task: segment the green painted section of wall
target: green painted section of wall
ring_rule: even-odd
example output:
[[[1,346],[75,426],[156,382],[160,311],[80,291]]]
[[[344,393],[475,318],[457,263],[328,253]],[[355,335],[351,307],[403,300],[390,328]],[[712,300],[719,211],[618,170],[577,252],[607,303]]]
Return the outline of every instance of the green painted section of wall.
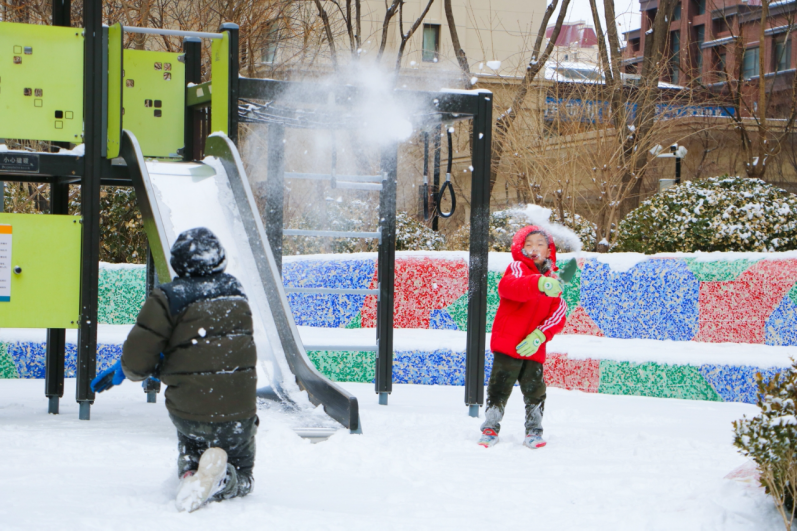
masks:
[[[744,259],[727,261],[720,261],[702,262],[698,261],[694,258],[683,258],[684,262],[699,282],[714,281],[732,281],[737,279],[741,274],[759,260],[748,260]]]
[[[788,295],[792,302],[796,305],[797,305],[797,283],[795,283],[795,284],[788,293]]]
[[[450,304],[446,309],[452,319],[456,324],[459,330],[463,331],[467,330],[467,295],[463,295]],[[491,325],[491,321],[488,319],[488,329]],[[488,293],[488,299],[489,297],[489,291]]]
[[[376,352],[359,352],[345,351],[341,352],[321,351],[308,351],[308,356],[319,372],[331,380],[338,382],[350,382],[369,383],[373,381],[375,373],[375,366]]]
[[[5,343],[0,343],[0,379],[14,379],[19,377],[16,367],[9,354]]]
[[[78,144],[83,143],[83,84],[84,40],[81,28],[72,28],[2,22],[0,26],[0,138],[10,138],[49,141],[63,141]]]
[[[638,363],[603,360],[600,363],[600,376],[599,393],[614,394],[715,401],[723,401],[700,373],[697,367],[681,365],[662,365],[654,363]]]
[[[563,297],[568,307],[566,315],[569,317],[570,315],[580,303],[581,273],[581,268],[578,268],[570,283],[564,285],[563,292]],[[559,260],[556,265],[560,265]]]
[[[103,324],[133,324],[145,300],[146,268],[129,268],[109,269],[101,268],[99,276],[99,296],[98,323]]]
[[[362,328],[361,324],[362,314],[360,310],[350,322],[346,324],[344,328],[347,329],[357,329]]]
[[[487,323],[486,333],[492,332],[492,324],[495,318],[499,302],[498,289],[498,284],[503,274],[492,271],[488,271]],[[452,318],[460,331],[467,331],[467,323],[468,303],[467,294],[460,297],[445,309]]]

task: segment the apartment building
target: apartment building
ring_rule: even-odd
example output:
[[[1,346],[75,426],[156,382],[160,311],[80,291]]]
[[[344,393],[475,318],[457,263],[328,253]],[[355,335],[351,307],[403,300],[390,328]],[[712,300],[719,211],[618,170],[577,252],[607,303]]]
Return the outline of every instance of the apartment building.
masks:
[[[598,54],[597,37],[594,28],[583,21],[579,21],[571,23],[563,24],[554,46],[550,61],[557,63],[569,62],[576,63],[583,63],[597,65],[598,61]],[[555,26],[550,24],[546,30],[546,45],[552,36]]]
[[[786,78],[794,75],[795,47],[797,40],[791,37],[795,28],[794,17],[797,12],[797,0],[784,0],[770,3],[769,15],[765,22],[765,40],[761,42],[760,35],[762,8],[760,0],[681,0],[673,12],[666,54],[668,64],[662,80],[681,85],[700,84],[711,86],[723,84],[729,74],[736,75],[740,66],[744,80],[754,80],[761,74],[775,77],[773,90],[777,91],[791,85]],[[646,38],[656,16],[658,4],[657,0],[640,0],[641,28],[625,32],[626,46],[623,57],[624,68],[630,73],[638,73],[641,68]],[[766,72],[760,72],[759,54],[765,55]]]
[[[524,73],[546,4],[546,0],[452,0],[452,10],[460,43],[466,54],[474,75],[485,79],[501,76],[512,77]],[[401,63],[402,75],[443,80],[457,79],[461,76],[450,34],[443,1],[437,1],[432,4],[422,23],[406,44]],[[289,61],[294,67],[307,68],[308,63],[320,68],[329,67],[327,44],[323,38],[307,38],[306,27],[318,27],[318,16],[314,2],[296,4],[296,12],[288,13],[274,29],[273,36],[264,46],[262,66],[282,65]],[[361,46],[358,54],[361,62],[373,61],[379,51],[387,6],[392,3],[381,0],[361,0]],[[427,5],[429,0],[405,0],[403,12],[403,28],[397,13],[390,22],[385,48],[380,64],[389,67],[394,67],[402,40],[402,33],[406,34]],[[344,64],[350,49],[345,24],[336,3],[326,0],[323,5],[331,21],[338,54]],[[316,29],[316,37],[322,33]],[[315,46],[318,50],[307,50]]]

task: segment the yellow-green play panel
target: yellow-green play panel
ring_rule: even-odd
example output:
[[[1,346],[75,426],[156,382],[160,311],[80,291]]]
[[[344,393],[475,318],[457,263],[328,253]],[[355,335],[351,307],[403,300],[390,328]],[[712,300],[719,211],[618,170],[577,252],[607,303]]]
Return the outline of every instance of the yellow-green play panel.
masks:
[[[123,67],[123,29],[121,24],[114,24],[108,28],[108,75],[107,120],[108,128],[106,157],[112,159],[119,156],[122,130],[122,109],[123,81],[122,77]]]
[[[80,269],[82,230],[81,217],[65,215],[10,214],[0,213],[0,326],[4,328],[78,328],[80,308]]]
[[[84,40],[81,28],[73,28],[0,22],[0,138],[6,138],[83,143],[83,86]]]
[[[211,94],[211,133],[220,131],[228,135],[229,105],[229,31],[224,31],[222,39],[213,40],[211,47],[212,75],[210,88]]]
[[[122,127],[134,133],[139,142],[144,156],[159,158],[181,158],[178,150],[184,147],[185,81],[185,73],[184,54],[136,50],[124,50],[122,76],[124,86],[122,101]]]

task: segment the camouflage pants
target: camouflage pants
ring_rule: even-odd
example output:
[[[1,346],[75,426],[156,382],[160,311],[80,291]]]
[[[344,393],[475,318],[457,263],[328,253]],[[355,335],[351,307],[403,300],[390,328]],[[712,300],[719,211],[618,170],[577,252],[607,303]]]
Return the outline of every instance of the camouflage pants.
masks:
[[[219,422],[202,422],[183,419],[170,414],[171,420],[177,429],[179,454],[178,461],[178,477],[182,477],[185,472],[197,469],[199,460],[204,451],[211,447],[221,448],[227,453],[228,461],[226,483],[224,489],[211,498],[217,500],[247,495],[253,488],[253,470],[255,458],[255,436],[260,419],[256,416],[241,421]]]
[[[494,355],[494,362],[487,389],[487,407],[485,411],[485,421],[480,429],[492,428],[497,434],[500,430],[500,423],[503,417],[506,404],[514,386],[515,382],[519,382],[520,389],[523,395],[526,413],[525,418],[525,428],[526,434],[543,435],[542,420],[547,389],[543,379],[543,364],[535,361],[514,358],[497,352]]]

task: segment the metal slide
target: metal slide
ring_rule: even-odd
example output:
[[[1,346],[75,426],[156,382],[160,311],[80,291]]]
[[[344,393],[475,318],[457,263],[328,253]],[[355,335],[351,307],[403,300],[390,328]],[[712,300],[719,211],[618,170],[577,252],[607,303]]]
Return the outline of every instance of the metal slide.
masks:
[[[145,161],[135,135],[126,130],[122,134],[121,153],[133,182],[158,277],[163,280],[173,278],[174,274],[169,264],[171,245],[181,231],[204,225],[218,236],[227,251],[228,271],[241,281],[252,308],[258,357],[258,379],[268,379],[270,385],[259,388],[258,395],[277,405],[279,410],[299,420],[292,424],[296,432],[303,437],[323,439],[335,431],[333,419],[354,433],[361,433],[357,399],[319,373],[308,358],[297,329],[238,150],[226,135],[216,133],[207,138],[205,150],[208,157],[205,162],[171,162]],[[319,414],[306,414],[319,404],[330,418],[322,427],[317,427]]]

